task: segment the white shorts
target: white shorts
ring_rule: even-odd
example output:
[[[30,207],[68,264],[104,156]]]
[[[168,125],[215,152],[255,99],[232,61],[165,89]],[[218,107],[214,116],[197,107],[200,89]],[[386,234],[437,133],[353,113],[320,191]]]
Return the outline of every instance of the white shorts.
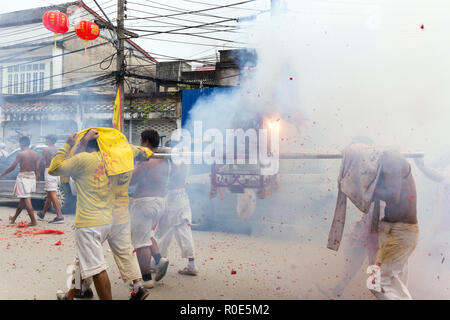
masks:
[[[44,175],[45,179],[45,184],[44,189],[46,192],[51,191],[57,191],[59,182],[59,176],[53,176],[48,174],[48,168],[46,168],[45,171]]]
[[[19,172],[18,177],[17,175],[16,182],[14,188],[14,196],[18,197],[19,198],[31,198],[31,193],[36,191],[36,179],[35,172],[31,171],[32,172]]]
[[[167,203],[166,198],[158,197],[145,197],[143,198],[137,198],[133,200],[131,212],[131,238],[134,248],[138,248],[150,246],[152,243],[151,239],[154,238],[156,229],[161,217],[167,213]]]
[[[108,239],[112,226],[109,224],[99,226],[79,228],[76,228],[75,233],[75,238],[77,250],[77,256],[80,266],[82,280],[96,275],[107,269],[108,267],[104,257],[103,248],[102,244]]]

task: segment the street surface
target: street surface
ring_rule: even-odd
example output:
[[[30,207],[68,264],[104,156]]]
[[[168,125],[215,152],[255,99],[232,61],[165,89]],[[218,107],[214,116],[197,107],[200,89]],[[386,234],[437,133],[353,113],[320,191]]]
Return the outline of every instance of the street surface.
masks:
[[[363,266],[340,298],[333,296],[331,290],[340,279],[344,267],[345,259],[340,251],[337,253],[325,248],[326,238],[322,241],[321,246],[299,241],[220,232],[194,231],[197,254],[196,261],[200,273],[197,277],[179,275],[177,271],[183,268],[186,262],[180,258],[180,251],[174,239],[169,253],[170,266],[166,277],[152,289],[149,299],[283,299],[373,299],[372,295],[365,287],[366,279],[365,270],[367,263]],[[54,225],[39,221],[37,229],[54,229],[64,231],[64,234],[24,235],[24,231],[33,231],[33,228],[19,228],[8,224],[8,216],[13,214],[17,202],[3,199],[0,203],[0,269],[2,273],[0,280],[0,299],[55,299],[55,292],[59,289],[66,289],[66,268],[73,260],[75,253],[75,245],[72,226],[74,215],[65,215],[66,223]],[[447,287],[449,276],[447,264],[441,263],[443,256],[438,253],[427,253],[419,248],[410,260],[410,291],[416,299],[449,299],[450,295]],[[127,286],[123,283],[106,242],[104,250],[109,266],[108,272],[111,282],[114,299],[128,299],[129,293]],[[415,273],[422,271],[423,266],[413,266],[420,258],[435,262],[442,267],[440,274],[430,274],[426,277],[414,277]],[[28,216],[24,211],[17,222],[28,221]],[[48,213],[47,220],[53,219],[54,213]],[[60,240],[62,245],[54,245]]]

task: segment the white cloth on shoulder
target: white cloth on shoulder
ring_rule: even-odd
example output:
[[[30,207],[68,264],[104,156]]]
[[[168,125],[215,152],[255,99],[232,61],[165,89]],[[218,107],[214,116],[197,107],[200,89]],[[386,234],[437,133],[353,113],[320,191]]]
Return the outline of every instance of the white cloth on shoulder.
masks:
[[[36,178],[34,170],[29,172],[19,172],[18,176],[17,176],[15,185],[14,190],[14,196],[18,197],[19,198],[29,198],[31,197],[31,193],[36,191]]]
[[[343,150],[341,166],[338,179],[338,195],[334,217],[329,235],[327,248],[337,251],[341,242],[345,223],[347,196],[358,209],[367,214],[373,201],[373,195],[380,176],[382,158],[387,149],[375,146],[357,143],[350,145]],[[375,219],[379,219],[379,209],[375,215]]]

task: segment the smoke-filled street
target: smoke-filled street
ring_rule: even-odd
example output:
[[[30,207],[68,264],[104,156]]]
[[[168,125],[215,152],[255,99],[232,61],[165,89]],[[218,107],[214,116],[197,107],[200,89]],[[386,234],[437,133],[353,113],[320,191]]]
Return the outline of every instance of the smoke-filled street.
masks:
[[[312,241],[303,241],[220,232],[193,231],[196,247],[199,275],[194,277],[178,275],[177,270],[182,268],[184,263],[180,257],[179,249],[174,241],[169,251],[170,266],[165,278],[152,289],[148,299],[187,299],[191,300],[214,299],[235,299],[239,300],[260,299],[375,299],[365,286],[366,279],[365,270],[367,263],[358,272],[340,297],[334,296],[332,290],[345,275],[346,258],[343,254],[335,253],[324,246],[318,246],[319,237]],[[0,212],[0,248],[5,254],[1,254],[0,267],[4,276],[0,279],[0,299],[55,299],[55,294],[58,289],[65,289],[67,276],[64,268],[73,261],[75,250],[72,226],[73,216],[66,216],[67,222],[62,225],[53,225],[40,221],[37,227],[19,228],[7,224],[7,217],[14,212],[14,202],[2,201]],[[419,247],[410,259],[410,269],[412,274],[420,273],[421,277],[411,277],[409,287],[417,299],[450,299],[450,292],[447,284],[450,277],[448,262],[443,259],[449,250],[444,245],[443,252],[436,250],[431,252]],[[122,281],[107,244],[104,244],[106,259],[110,267],[108,273],[110,277],[114,299],[129,299],[129,289]],[[60,229],[64,234],[27,235],[24,233],[35,229]],[[49,218],[53,218],[54,214],[49,214]],[[60,241],[62,245],[54,245]]]

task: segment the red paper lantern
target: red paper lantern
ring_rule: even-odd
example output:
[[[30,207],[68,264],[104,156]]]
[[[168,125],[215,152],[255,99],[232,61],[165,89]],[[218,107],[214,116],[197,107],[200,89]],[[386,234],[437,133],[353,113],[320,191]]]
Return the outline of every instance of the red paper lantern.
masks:
[[[55,33],[66,33],[69,29],[69,19],[67,15],[61,12],[57,11],[49,11],[45,12],[42,18],[44,26],[49,30]]]
[[[100,32],[98,25],[93,22],[84,20],[82,20],[76,24],[75,29],[76,34],[82,39],[87,41],[96,39],[99,36]]]
[[[86,55],[86,47],[89,40],[93,40],[97,38],[99,36],[100,32],[98,25],[91,21],[81,20],[83,21],[78,22],[75,27],[75,31],[78,36],[79,37],[85,41],[85,57]]]

